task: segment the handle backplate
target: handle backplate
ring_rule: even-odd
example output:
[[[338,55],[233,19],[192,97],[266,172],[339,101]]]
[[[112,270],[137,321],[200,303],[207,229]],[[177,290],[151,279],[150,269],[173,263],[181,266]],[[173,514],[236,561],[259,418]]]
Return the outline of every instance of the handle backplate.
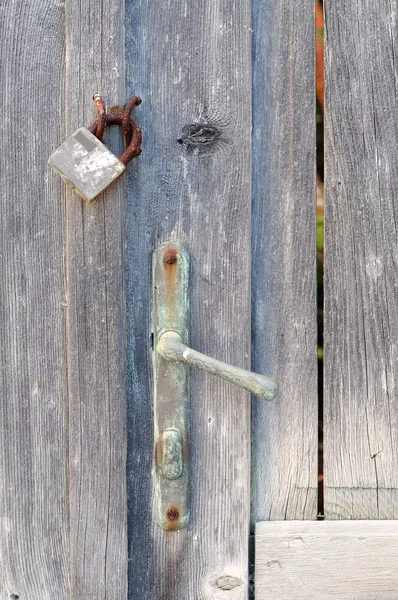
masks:
[[[190,459],[188,414],[189,410],[189,370],[184,364],[165,360],[157,350],[158,341],[165,331],[176,331],[185,344],[189,344],[189,300],[188,289],[189,267],[189,254],[180,244],[169,242],[160,246],[154,253],[153,270],[153,287],[154,383],[155,489],[156,517],[159,524],[167,530],[179,530],[187,525],[190,515]]]

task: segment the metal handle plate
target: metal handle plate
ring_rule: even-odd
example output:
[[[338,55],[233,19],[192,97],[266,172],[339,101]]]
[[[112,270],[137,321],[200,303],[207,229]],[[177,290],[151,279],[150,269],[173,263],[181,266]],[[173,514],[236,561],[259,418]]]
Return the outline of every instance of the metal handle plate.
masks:
[[[154,253],[153,268],[153,310],[154,358],[154,424],[155,458],[154,472],[155,482],[155,509],[158,523],[167,530],[179,530],[187,525],[190,517],[190,454],[188,428],[189,394],[189,371],[184,364],[170,362],[158,352],[157,347],[161,335],[168,330],[176,331],[185,343],[189,343],[189,300],[188,295],[189,255],[180,244],[165,243]],[[173,466],[174,460],[179,464]]]

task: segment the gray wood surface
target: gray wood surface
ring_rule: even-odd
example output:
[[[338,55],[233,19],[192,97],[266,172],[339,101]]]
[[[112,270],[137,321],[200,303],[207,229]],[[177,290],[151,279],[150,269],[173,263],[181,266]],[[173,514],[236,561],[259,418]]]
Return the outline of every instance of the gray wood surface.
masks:
[[[254,399],[252,419],[252,521],[315,518],[317,509],[317,349],[316,313],[315,170],[314,2],[310,0],[288,1],[254,0],[253,131],[252,299],[253,307],[252,332],[252,370],[276,377],[280,385],[280,394],[272,404],[265,404],[260,400]]]
[[[123,258],[124,251],[125,181],[124,177],[107,191],[102,198],[88,205],[69,192],[66,207],[66,256],[68,295],[67,321],[70,461],[71,598],[99,598],[121,600],[127,597],[127,512],[125,475],[126,461],[125,338]],[[65,101],[66,109],[66,135],[70,135],[79,127],[95,121],[96,113],[92,97],[95,92],[101,93],[108,107],[125,101],[124,56],[124,4],[123,0],[79,2],[72,0],[66,3],[65,23],[66,45]],[[117,154],[121,133],[104,136],[111,150]]]
[[[256,527],[256,600],[348,600],[396,600],[398,584],[397,564],[398,552],[398,521],[332,521],[312,522],[268,522],[258,523]]]
[[[163,531],[154,521],[151,474],[153,454],[151,324],[151,255],[157,244],[171,238],[184,243],[191,255],[191,342],[194,349],[246,368],[250,366],[250,204],[251,84],[251,18],[248,0],[216,0],[210,3],[185,2],[155,3],[146,0],[127,3],[127,77],[129,93],[137,93],[144,99],[138,115],[143,128],[143,153],[129,170],[127,221],[128,233],[127,267],[128,405],[129,579],[129,598],[184,600],[190,598],[246,598],[249,524],[250,430],[250,399],[247,393],[209,374],[191,370],[192,518],[189,527],[177,533]]]
[[[0,60],[1,82],[0,90],[1,130],[0,178],[1,192],[0,231],[0,320],[0,380],[1,384],[0,421],[0,599],[5,600],[15,599],[44,600],[68,598],[68,553],[67,456],[65,344],[65,276],[63,263],[64,245],[64,207],[63,184],[51,175],[46,160],[62,136],[62,104],[59,91],[63,61],[63,12],[61,3],[29,0],[23,3],[9,0],[0,4]]]
[[[327,518],[354,519],[398,518],[398,411],[396,397],[398,345],[398,280],[396,214],[398,170],[397,153],[398,128],[396,114],[397,15],[395,2],[389,0],[335,3],[326,0],[326,166],[325,363],[325,513]]]

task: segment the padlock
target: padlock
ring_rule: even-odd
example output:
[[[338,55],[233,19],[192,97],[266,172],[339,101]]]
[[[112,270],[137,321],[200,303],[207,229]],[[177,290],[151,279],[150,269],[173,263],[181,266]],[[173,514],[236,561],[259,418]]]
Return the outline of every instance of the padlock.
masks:
[[[49,164],[76,193],[89,203],[122,175],[126,168],[124,164],[99,140],[86,128],[82,127],[63,143],[49,158]]]
[[[101,98],[97,93],[94,98],[98,111],[98,120],[87,128],[81,127],[69,138],[49,157],[48,163],[75,192],[87,202],[91,202],[121,176],[126,169],[127,162],[140,153],[142,135],[137,123],[129,116],[133,107],[142,101],[135,96],[128,102],[123,113],[106,113],[104,104]],[[102,137],[105,126],[112,124],[121,124],[128,147],[118,159],[98,138]]]

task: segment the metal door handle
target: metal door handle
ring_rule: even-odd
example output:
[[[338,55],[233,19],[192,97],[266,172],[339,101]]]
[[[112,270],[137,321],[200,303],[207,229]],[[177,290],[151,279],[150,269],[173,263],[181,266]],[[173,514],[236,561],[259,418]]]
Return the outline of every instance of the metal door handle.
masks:
[[[156,515],[158,523],[164,528],[171,531],[181,529],[187,525],[190,517],[190,459],[189,436],[189,366],[195,366],[214,374],[240,386],[266,400],[274,400],[278,391],[278,384],[272,379],[222,362],[195,351],[188,346],[190,318],[189,307],[189,254],[181,244],[170,242],[160,245],[154,254],[153,273],[154,399],[154,472]]]
[[[179,334],[174,331],[166,331],[161,335],[157,344],[157,351],[165,360],[184,363],[192,367],[196,367],[213,374],[245,389],[251,393],[265,400],[270,401],[274,400],[278,392],[278,384],[274,379],[240,368],[218,360],[194,350],[183,343]]]

